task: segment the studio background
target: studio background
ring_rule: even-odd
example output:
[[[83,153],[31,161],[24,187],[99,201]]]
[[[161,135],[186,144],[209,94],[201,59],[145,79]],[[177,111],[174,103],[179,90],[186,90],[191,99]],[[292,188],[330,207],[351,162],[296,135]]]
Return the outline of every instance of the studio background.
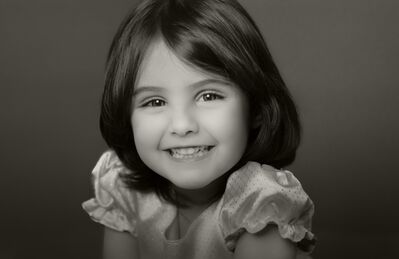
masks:
[[[307,0],[241,0],[260,28],[277,64],[298,105],[304,132],[296,161],[289,167],[301,181],[304,188],[316,204],[313,229],[319,240],[313,258],[399,258],[399,194],[398,189],[399,121],[397,112],[399,108],[399,2],[394,0],[343,0],[329,1]],[[118,25],[135,0],[68,0],[0,0],[0,158],[1,162],[0,199],[0,258],[8,259],[35,258],[100,258],[102,228],[91,221],[81,208],[81,203],[92,196],[90,173],[100,155],[106,148],[98,129],[99,103],[103,85],[103,75],[106,53]]]

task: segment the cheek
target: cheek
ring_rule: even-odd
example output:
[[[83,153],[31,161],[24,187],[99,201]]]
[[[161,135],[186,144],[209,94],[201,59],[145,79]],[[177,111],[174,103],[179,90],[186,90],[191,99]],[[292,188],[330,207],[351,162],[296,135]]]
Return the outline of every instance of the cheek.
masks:
[[[137,151],[140,153],[143,149],[150,147],[158,146],[159,140],[161,136],[162,132],[162,121],[151,116],[145,115],[138,113],[133,112],[131,119],[133,134]]]
[[[211,113],[207,116],[207,122],[208,128],[215,136],[220,141],[239,148],[242,146],[245,148],[247,140],[248,134],[248,110],[246,107],[245,103],[237,102],[233,102],[222,109],[215,111]]]
[[[226,140],[231,142],[232,148],[234,148],[237,150],[244,150],[246,147],[248,136],[248,123],[246,114],[245,112],[244,114],[242,110],[236,110],[235,115],[231,115],[229,122],[225,124],[227,134],[226,135]]]

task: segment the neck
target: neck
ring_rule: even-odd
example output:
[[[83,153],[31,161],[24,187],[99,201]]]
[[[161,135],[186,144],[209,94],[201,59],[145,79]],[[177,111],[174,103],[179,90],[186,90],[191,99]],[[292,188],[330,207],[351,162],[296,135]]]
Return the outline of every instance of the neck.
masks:
[[[226,181],[226,177],[222,176],[217,179],[211,183],[201,188],[197,189],[184,189],[173,185],[179,204],[180,203],[185,207],[206,207],[215,201],[220,198],[220,196],[224,191]]]

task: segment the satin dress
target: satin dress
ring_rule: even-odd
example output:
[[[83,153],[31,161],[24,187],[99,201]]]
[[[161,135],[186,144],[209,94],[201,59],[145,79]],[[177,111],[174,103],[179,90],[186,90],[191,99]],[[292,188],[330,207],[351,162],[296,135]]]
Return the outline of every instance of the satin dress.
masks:
[[[115,230],[127,232],[137,239],[139,250],[140,259],[213,259],[232,259],[237,241],[244,232],[257,233],[269,224],[276,224],[281,236],[298,244],[297,258],[309,258],[315,243],[315,237],[311,230],[311,222],[314,211],[314,204],[303,189],[300,183],[291,172],[284,170],[278,170],[272,167],[254,162],[249,162],[244,166],[230,175],[223,196],[208,207],[194,220],[182,238],[175,240],[168,239],[166,234],[177,216],[177,207],[152,193],[144,193],[126,188],[120,177],[121,174],[131,173],[121,162],[114,151],[107,151],[102,155],[92,172],[95,196],[81,205],[93,220]]]

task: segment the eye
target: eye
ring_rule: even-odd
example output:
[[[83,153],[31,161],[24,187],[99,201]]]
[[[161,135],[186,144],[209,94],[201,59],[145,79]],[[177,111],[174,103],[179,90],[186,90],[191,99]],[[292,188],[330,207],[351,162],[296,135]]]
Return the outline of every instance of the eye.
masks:
[[[199,100],[202,101],[206,102],[211,101],[222,99],[224,98],[223,96],[217,93],[213,92],[206,92],[204,93],[199,96]]]
[[[145,102],[140,106],[143,107],[158,107],[163,106],[167,103],[164,100],[160,99],[154,99],[156,98],[149,100]]]

